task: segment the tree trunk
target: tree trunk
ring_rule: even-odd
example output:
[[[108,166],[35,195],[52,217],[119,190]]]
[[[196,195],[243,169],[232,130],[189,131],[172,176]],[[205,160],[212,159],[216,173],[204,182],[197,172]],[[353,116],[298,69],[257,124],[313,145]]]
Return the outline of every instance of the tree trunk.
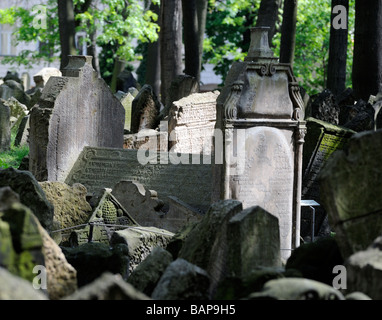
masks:
[[[155,42],[148,44],[147,55],[146,68],[145,79],[145,83],[150,85],[158,98],[160,95],[161,76],[160,59],[160,43],[159,39]],[[160,16],[160,6],[151,4],[150,9],[152,11]],[[159,23],[160,26],[160,20]]]
[[[177,0],[161,0],[161,27],[160,40],[161,62],[161,100],[165,105],[166,101],[167,92],[176,76],[183,73],[182,60],[182,14],[181,1]]]
[[[331,25],[330,34],[329,55],[327,79],[327,87],[334,95],[338,95],[346,89],[346,69],[347,57],[348,35],[348,20],[349,0],[332,0],[332,4]],[[342,22],[345,24],[339,28],[335,20],[339,12],[334,13],[334,9],[339,5],[343,6],[347,11],[339,14],[345,14],[344,18],[347,20]]]
[[[203,48],[205,31],[206,27],[207,15],[208,4],[208,0],[196,0],[197,6],[198,27],[199,45],[199,69],[201,73],[203,55]]]
[[[196,0],[182,0],[182,9],[186,14],[183,15],[183,31],[184,35],[183,38],[185,49],[185,74],[194,77],[199,81],[200,79],[200,54],[199,45],[198,20]]]
[[[296,35],[297,10],[298,4],[298,0],[284,0],[284,6],[282,26],[281,34],[280,57],[280,63],[288,63],[293,65],[294,55],[295,51]]]
[[[370,95],[375,95],[379,92],[382,92],[382,2],[379,0],[355,0],[355,36],[354,45],[353,68],[352,78],[354,95],[358,99],[368,100]]]
[[[280,0],[262,0],[260,6],[256,23],[256,27],[262,27],[260,26],[270,27],[269,33],[268,34],[269,42],[270,46],[272,43],[272,39],[276,31],[276,23],[278,19],[278,11],[282,1]]]
[[[88,44],[87,51],[87,55],[89,55],[93,57],[92,62],[93,67],[100,77],[101,74],[100,71],[98,55],[96,48],[96,36],[95,32],[93,32],[89,35],[91,42],[89,46]]]
[[[58,6],[59,30],[60,35],[61,55],[61,60],[60,69],[63,69],[67,64],[69,59],[68,58],[69,55],[76,55],[75,40],[75,24],[74,13],[73,0],[57,0]]]
[[[114,65],[111,82],[110,87],[111,90],[114,94],[117,90],[117,82],[119,74],[124,70],[126,66],[126,62],[117,58],[114,61]]]
[[[89,24],[88,23],[88,28],[90,43],[87,47],[87,55],[89,55],[93,57],[92,62],[93,67],[97,72],[99,75],[101,74],[99,64],[98,54],[96,48],[96,32],[92,30],[91,29]],[[75,15],[88,11],[91,5],[93,0],[85,0],[84,2],[80,3],[78,3],[74,10]],[[75,25],[77,28],[80,24],[80,22],[76,20]]]

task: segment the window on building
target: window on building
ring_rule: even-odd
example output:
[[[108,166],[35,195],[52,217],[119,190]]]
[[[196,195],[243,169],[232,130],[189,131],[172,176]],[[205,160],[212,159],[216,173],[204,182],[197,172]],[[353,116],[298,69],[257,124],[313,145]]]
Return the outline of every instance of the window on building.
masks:
[[[0,55],[11,55],[13,56],[17,54],[16,49],[15,41],[14,40],[14,36],[12,35],[13,29],[12,31],[12,26],[8,25],[0,25]]]

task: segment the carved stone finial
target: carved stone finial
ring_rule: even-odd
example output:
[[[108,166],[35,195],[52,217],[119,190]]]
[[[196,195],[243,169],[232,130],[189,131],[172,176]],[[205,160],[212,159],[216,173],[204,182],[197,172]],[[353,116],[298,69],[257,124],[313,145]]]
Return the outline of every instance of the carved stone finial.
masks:
[[[248,61],[254,61],[258,59],[266,58],[273,58],[273,52],[269,46],[268,37],[269,27],[255,27],[251,29],[251,41],[249,50],[248,55],[246,59]]]
[[[68,64],[61,71],[63,76],[70,77],[79,77],[80,73],[86,69],[90,70],[91,73],[95,72],[92,66],[92,61],[93,57],[91,56],[70,55],[68,56],[69,60]]]

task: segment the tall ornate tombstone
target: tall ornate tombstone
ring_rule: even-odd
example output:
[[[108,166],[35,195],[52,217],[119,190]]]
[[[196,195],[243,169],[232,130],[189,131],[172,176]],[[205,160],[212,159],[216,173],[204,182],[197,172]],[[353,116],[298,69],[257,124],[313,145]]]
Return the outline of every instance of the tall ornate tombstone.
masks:
[[[234,64],[227,77],[225,86],[217,100],[217,128],[224,132],[223,136],[221,164],[218,164],[219,158],[215,161],[215,176],[217,188],[214,192],[215,198],[240,200],[244,208],[258,205],[278,218],[280,229],[280,245],[282,258],[287,259],[293,249],[300,245],[300,212],[302,157],[302,149],[305,135],[304,108],[298,85],[290,65],[278,63],[268,45],[268,27],[251,28],[251,43],[248,55],[244,62]],[[219,148],[219,141],[215,138],[215,149]]]

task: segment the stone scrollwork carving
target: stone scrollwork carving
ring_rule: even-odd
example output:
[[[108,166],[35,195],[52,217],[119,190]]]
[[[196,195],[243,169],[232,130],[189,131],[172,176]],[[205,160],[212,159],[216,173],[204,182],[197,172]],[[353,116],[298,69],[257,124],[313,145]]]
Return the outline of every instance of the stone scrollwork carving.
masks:
[[[275,65],[272,63],[249,63],[248,65],[248,69],[251,70],[257,71],[260,76],[271,76],[275,74],[277,70],[276,69]]]
[[[289,88],[290,97],[294,106],[294,109],[292,119],[295,120],[303,120],[304,116],[304,104],[301,96],[300,89],[298,83],[290,83]]]
[[[241,81],[237,81],[232,85],[230,94],[224,105],[225,114],[225,118],[229,120],[238,118],[237,117],[237,104],[240,97],[243,86],[243,82]]]

